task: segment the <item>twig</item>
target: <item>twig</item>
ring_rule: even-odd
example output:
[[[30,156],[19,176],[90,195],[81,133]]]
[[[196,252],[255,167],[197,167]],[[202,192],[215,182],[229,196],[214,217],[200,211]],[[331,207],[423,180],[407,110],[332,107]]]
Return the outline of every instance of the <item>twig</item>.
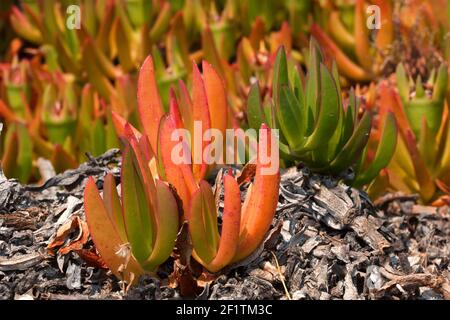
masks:
[[[286,297],[287,295],[288,300],[292,300],[292,299],[286,285],[284,280],[284,276],[282,274],[281,269],[279,265],[278,260],[276,256],[273,251],[270,251],[273,256],[275,260],[276,265],[278,273],[279,273],[280,281],[281,281],[285,291]]]

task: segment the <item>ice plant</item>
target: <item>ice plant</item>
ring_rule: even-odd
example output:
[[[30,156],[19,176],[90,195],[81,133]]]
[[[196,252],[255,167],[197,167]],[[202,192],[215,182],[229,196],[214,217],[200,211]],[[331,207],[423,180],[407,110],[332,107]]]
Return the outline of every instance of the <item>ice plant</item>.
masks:
[[[40,0],[20,1],[21,11],[17,6],[12,6],[10,18],[11,25],[18,36],[39,46],[39,50],[45,55],[46,62],[51,70],[57,70],[75,75],[78,81],[84,81],[88,80],[108,102],[115,98],[114,91],[109,81],[114,79],[126,73],[135,71],[137,67],[150,52],[152,48],[165,40],[164,36],[169,29],[173,13],[171,2],[167,1],[148,1],[144,0],[128,1],[120,0],[92,1],[82,0],[77,2],[81,15],[77,17],[76,12],[67,12],[68,7],[74,4],[70,1]],[[120,64],[116,64],[114,60],[118,60]]]
[[[247,192],[245,201],[242,206],[239,185],[233,177],[230,169],[223,177],[224,197],[224,207],[222,219],[222,226],[220,234],[217,225],[217,209],[215,197],[207,181],[200,181],[193,194],[189,211],[189,228],[194,250],[193,257],[209,271],[214,273],[228,265],[246,258],[260,245],[272,222],[278,201],[278,190],[280,177],[279,170],[272,174],[264,174],[263,167],[269,167],[270,163],[263,164],[258,154],[255,177]],[[270,139],[274,139],[270,130],[263,124],[261,128],[262,135],[266,139],[268,150],[263,151],[270,153]]]
[[[183,203],[184,212],[186,213],[190,199],[190,194],[183,177],[182,168],[174,163],[171,158],[172,147],[177,143],[171,140],[172,131],[176,129],[187,129],[192,137],[194,136],[194,123],[201,124],[201,139],[206,130],[213,128],[217,129],[224,134],[227,127],[227,99],[223,82],[212,66],[208,62],[203,62],[203,77],[196,64],[193,65],[192,93],[192,99],[184,82],[179,81],[179,100],[172,91],[170,97],[169,110],[166,114],[156,81],[153,59],[150,55],[144,62],[141,68],[138,79],[138,111],[141,124],[144,130],[143,134],[149,142],[148,148],[152,150],[157,156],[158,162],[159,175],[174,186]],[[202,181],[213,166],[207,164],[202,156],[199,162],[191,161],[192,165],[189,169],[193,173],[196,182]],[[114,122],[118,136],[125,139],[124,130],[126,123],[125,119],[114,113]],[[204,144],[196,145],[196,139],[194,138],[192,148],[199,148],[203,156]],[[137,137],[142,135],[134,128]]]
[[[325,31],[315,22],[311,28],[311,33],[318,41],[329,55],[336,59],[337,65],[341,74],[347,78],[356,81],[369,81],[375,77],[380,73],[384,59],[383,58],[387,53],[393,41],[394,34],[393,17],[393,5],[391,0],[378,0],[372,1],[356,0],[353,9],[349,8],[344,5],[333,8],[325,18]],[[367,26],[368,20],[365,8],[372,3],[376,5],[380,10],[380,28],[376,28],[377,32],[374,44],[370,43],[369,30]],[[372,22],[375,22],[377,17],[373,18]]]
[[[367,110],[360,118],[359,113],[359,101],[351,90],[347,107],[343,104],[336,65],[334,63],[331,72],[325,65],[320,50],[312,39],[309,54],[308,73],[306,80],[300,69],[288,67],[284,49],[280,47],[275,61],[272,94],[271,98],[262,103],[258,86],[254,85],[249,94],[247,109],[247,116],[250,127],[257,128],[263,122],[268,122],[271,126],[280,128],[280,155],[286,162],[302,162],[315,171],[339,175],[352,166],[356,172],[356,177],[352,182],[359,185],[369,183],[389,161],[395,148],[396,140],[396,126],[393,114],[389,113],[386,118],[381,141],[374,159],[367,167],[365,150],[368,142],[371,129],[371,115]]]
[[[241,205],[239,187],[233,177],[229,173],[224,176],[225,198],[225,208],[221,238],[217,226],[217,210],[211,187],[204,179],[212,166],[203,156],[207,146],[204,140],[196,140],[195,135],[202,137],[210,127],[219,130],[224,136],[227,125],[227,104],[225,88],[222,80],[213,67],[206,62],[202,63],[203,77],[194,63],[193,67],[192,100],[184,83],[180,82],[178,96],[172,91],[170,95],[168,112],[164,111],[156,82],[152,57],[148,57],[141,68],[138,81],[138,107],[144,134],[140,133],[115,113],[114,119],[118,135],[129,143],[131,138],[135,137],[141,141],[140,148],[156,155],[151,165],[157,173],[159,178],[170,183],[174,188],[182,202],[183,218],[188,221],[195,252],[193,256],[210,271],[215,272],[234,261],[243,259],[256,249],[270,226],[276,208],[278,193],[279,171],[266,175],[261,172],[272,163],[262,163],[258,157],[254,184],[248,194],[241,213]],[[173,158],[173,152],[180,142],[172,138],[176,129],[186,129],[194,139],[190,142],[182,137],[184,158],[192,161],[176,163]],[[200,148],[202,159],[195,159],[195,148]],[[270,149],[265,151],[270,153],[271,134],[268,134],[266,146]],[[202,126],[201,132],[195,130],[199,122]]]
[[[87,152],[97,156],[110,148],[118,146],[118,142],[113,128],[111,114],[112,109],[128,117],[128,111],[133,110],[133,99],[129,98],[127,93],[130,88],[135,91],[129,78],[125,76],[118,78],[116,84],[116,98],[112,104],[107,104],[92,87],[91,83],[85,86],[79,99],[80,89],[73,74],[63,74],[60,70],[49,71],[46,66],[36,63],[40,57],[34,57],[30,60],[24,59],[16,64],[17,56],[13,56],[11,65],[6,63],[1,66],[4,81],[0,82],[0,91],[4,100],[0,99],[0,114],[7,130],[17,131],[19,127],[27,130],[27,144],[32,152],[30,157],[15,157],[10,151],[8,160],[8,167],[5,172],[8,177],[20,178],[21,182],[28,182],[28,179],[39,180],[38,172],[32,168],[32,162],[40,157],[50,159],[56,172],[60,172],[77,166],[79,162],[85,161]],[[9,142],[4,144],[4,148],[8,148]],[[25,134],[19,134],[19,140]],[[30,162],[25,166],[25,159]]]
[[[293,48],[293,31],[287,22],[283,22],[280,29],[271,31],[267,29],[263,19],[258,16],[252,24],[250,35],[242,37],[236,47],[236,61],[230,64],[225,58],[215,43],[213,33],[208,25],[202,32],[202,51],[204,59],[210,62],[225,81],[229,98],[230,108],[233,113],[234,118],[241,121],[245,106],[245,102],[251,83],[258,81],[261,89],[264,92],[270,88],[272,80],[273,70],[273,65],[277,49],[283,45],[289,54],[289,59],[299,63],[302,57],[300,52]]]
[[[380,89],[381,103],[391,106],[395,114],[400,127],[399,141],[391,163],[388,168],[388,183],[391,189],[420,194],[422,201],[426,203],[436,200],[436,204],[440,203],[439,196],[448,194],[450,190],[450,125],[448,108],[445,103],[445,98],[448,79],[447,67],[443,64],[437,73],[433,73],[425,86],[419,76],[416,80],[415,89],[410,85],[411,81],[406,77],[403,66],[399,65],[397,69],[397,76],[398,94],[387,84],[383,83]]]
[[[30,66],[28,60],[24,60],[18,61],[17,57],[14,57],[11,64],[5,64],[0,68],[3,78],[6,96],[5,100],[12,110],[18,117],[25,118],[26,110],[25,101],[29,100],[31,92],[30,88],[29,79]]]
[[[423,121],[426,121],[426,130],[435,136],[441,125],[442,116],[444,111],[448,78],[448,72],[445,65],[441,65],[437,74],[433,71],[428,81],[425,85],[419,75],[415,82],[414,94],[411,93],[410,83],[414,83],[413,79],[407,77],[403,64],[399,64],[396,71],[396,75],[398,91],[407,117],[414,134],[418,137],[421,133],[422,127],[424,127]]]
[[[42,122],[46,130],[50,142],[63,145],[68,137],[71,137],[74,133],[77,116],[77,112],[76,108],[78,101],[74,87],[74,78],[69,76],[64,77],[60,74],[56,73],[56,81],[47,83],[45,86],[42,97]]]
[[[138,139],[130,132],[126,132],[129,138],[123,151],[122,160],[121,183],[121,196],[118,195],[114,178],[111,174],[106,175],[103,186],[103,199],[101,196],[93,178],[89,178],[85,190],[84,197],[86,217],[90,232],[96,248],[106,265],[117,277],[122,278],[131,283],[144,273],[151,273],[170,256],[173,249],[178,231],[179,218],[177,201],[168,184],[160,180],[154,178],[148,165],[151,155],[138,146],[144,143],[145,137]]]
[[[6,176],[17,178],[20,182],[24,183],[28,182],[32,172],[32,147],[31,138],[27,129],[22,123],[14,123],[7,127],[4,141],[4,145],[1,163],[1,167]]]
[[[100,155],[110,149],[118,147],[119,143],[115,131],[112,120],[112,107],[105,104],[104,100],[102,100],[90,84],[86,84],[81,93],[81,100],[75,132],[73,140],[73,146],[77,155],[79,163],[85,160],[85,152],[89,152],[94,156]]]

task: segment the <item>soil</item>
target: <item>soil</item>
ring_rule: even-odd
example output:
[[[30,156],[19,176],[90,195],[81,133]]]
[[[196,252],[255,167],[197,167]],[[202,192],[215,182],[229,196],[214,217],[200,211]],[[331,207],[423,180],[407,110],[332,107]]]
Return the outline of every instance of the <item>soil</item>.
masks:
[[[83,203],[83,191],[87,176],[94,176],[100,188],[105,173],[112,172],[119,182],[119,150],[111,150],[99,157],[92,158],[77,169],[52,177],[43,186],[23,186],[0,175],[0,299],[181,299],[194,294],[197,299],[444,299],[450,299],[450,220],[449,207],[436,208],[420,205],[415,195],[389,194],[372,203],[365,193],[349,187],[334,178],[314,174],[303,168],[290,168],[282,173],[279,202],[273,225],[261,247],[243,263],[231,266],[217,275],[203,275],[196,281],[188,279],[187,283],[198,283],[196,290],[186,290],[186,282],[172,275],[173,270],[181,271],[176,255],[161,266],[157,276],[143,276],[135,287],[128,288],[105,268],[96,253],[85,222]],[[199,274],[188,268],[188,274]]]

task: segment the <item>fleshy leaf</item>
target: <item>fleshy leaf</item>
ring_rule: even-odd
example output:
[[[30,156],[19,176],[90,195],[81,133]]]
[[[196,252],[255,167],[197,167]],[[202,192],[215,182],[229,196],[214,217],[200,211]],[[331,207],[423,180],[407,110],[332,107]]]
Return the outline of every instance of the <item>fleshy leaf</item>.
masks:
[[[207,267],[209,271],[214,272],[218,271],[223,268],[231,262],[235,255],[239,241],[240,224],[241,214],[241,209],[240,192],[239,187],[236,181],[230,173],[229,173],[224,176],[224,192],[225,196],[224,205],[224,210],[222,220],[222,229],[218,251],[215,257]]]
[[[152,57],[148,56],[142,65],[139,73],[137,93],[138,97],[138,110],[140,115],[141,123],[145,132],[149,139],[153,150],[157,150],[157,139],[160,120],[164,113],[164,109],[162,103],[158,90],[158,87],[155,78],[155,72]]]
[[[353,164],[359,159],[361,155],[363,150],[367,143],[370,135],[371,127],[371,117],[370,112],[366,111],[351,137],[347,142],[339,153],[333,161],[332,161],[330,166],[333,172],[337,173],[341,173],[344,169]]]
[[[151,218],[153,209],[146,195],[145,187],[140,175],[136,169],[131,147],[128,144],[123,152],[122,161],[122,170],[121,187],[123,212],[127,233],[127,237],[131,245],[133,254],[140,263],[145,262],[152,252],[152,247],[154,243],[154,222]]]
[[[127,238],[126,233],[125,226],[122,209],[118,193],[117,192],[116,185],[114,177],[110,172],[104,177],[103,194],[103,200],[105,207],[110,219],[119,235],[123,243],[127,242]]]
[[[182,164],[177,164],[173,162],[172,156],[172,152],[175,152],[176,146],[179,142],[173,141],[171,140],[171,136],[176,127],[174,120],[170,114],[165,114],[161,120],[158,136],[158,147],[157,151],[159,167],[159,173],[163,180],[168,181],[175,188],[178,195],[182,201],[185,218],[188,218],[189,204],[191,195],[187,187],[181,166]],[[187,157],[191,155],[184,154],[183,156]],[[188,164],[184,164],[184,165],[188,166]]]
[[[247,108],[246,112],[248,121],[251,128],[259,128],[264,121],[265,123],[265,117],[263,112],[260,91],[258,83],[256,83],[251,86],[247,99]]]
[[[179,219],[178,214],[178,208],[176,200],[169,187],[163,182],[157,179],[156,184],[156,199],[157,203],[155,207],[156,223],[156,238],[151,256],[149,258],[144,264],[144,269],[152,271],[166,260],[172,252],[178,232],[178,223]]]
[[[247,197],[250,197],[242,213],[241,222],[245,224],[241,228],[238,250],[232,261],[238,261],[243,259],[253,252],[263,240],[266,233],[269,229],[273,219],[278,201],[278,190],[280,178],[279,169],[273,161],[278,161],[278,159],[272,159],[267,163],[263,164],[259,153],[257,163],[255,178],[252,187],[251,194],[247,194]],[[265,141],[267,147],[266,152],[266,156],[271,154],[271,141],[274,137],[272,131],[263,123],[260,133],[260,143],[258,149],[260,153],[261,143]],[[263,171],[269,170],[272,164],[276,172],[272,174]]]
[[[299,108],[300,103],[295,96],[291,90],[287,86],[282,86],[281,89],[280,102],[279,106],[276,110],[280,128],[290,147],[294,149],[300,146],[303,141],[304,137],[304,131],[303,120],[301,117],[305,112],[299,112]]]
[[[339,94],[337,91],[336,85],[331,74],[322,63],[320,66],[320,82],[321,86],[320,95],[320,109],[316,125],[312,134],[307,139],[304,146],[304,150],[310,150],[315,148],[325,141],[327,141],[332,135],[338,123],[339,107]]]
[[[94,180],[91,176],[86,185],[84,193],[84,206],[89,230],[97,250],[100,254],[102,259],[114,274],[120,279],[123,274],[126,281],[130,282],[139,278],[143,271],[134,258],[135,257],[131,257],[124,271],[120,274],[119,270],[126,261],[126,257],[120,257],[117,253],[122,245],[124,244],[111,221],[101,198]]]
[[[387,113],[379,144],[374,158],[368,167],[364,169],[362,173],[357,175],[357,179],[354,183],[355,186],[361,186],[369,183],[378,175],[380,171],[388,165],[395,151],[397,143],[397,136],[398,132],[396,122],[392,112]]]
[[[202,138],[206,130],[211,129],[211,121],[209,111],[207,96],[202,76],[195,62],[193,65],[193,80],[193,118],[197,125],[201,125],[201,134]],[[203,160],[203,151],[208,144],[208,142],[199,139],[195,139],[195,134],[193,137],[193,165],[192,165],[194,176],[197,182],[198,181],[202,180],[206,174],[207,167]],[[197,142],[201,142],[201,145],[197,145]],[[202,152],[194,152],[197,150],[201,150]]]
[[[204,76],[204,85],[207,98],[208,105],[210,117],[210,123],[212,128],[218,129],[224,134],[227,127],[227,97],[223,80],[219,75],[209,63],[203,60],[202,64],[202,68]]]
[[[207,264],[212,261],[216,254],[216,252],[207,239],[207,232],[206,227],[204,221],[204,212],[206,206],[204,197],[203,196],[203,191],[199,188],[196,192],[192,197],[190,204],[189,223],[189,229],[193,246],[196,254],[202,263]]]
[[[289,86],[288,72],[286,55],[284,47],[280,47],[277,52],[277,53],[274,65],[274,71],[272,89],[272,94],[274,103],[276,108],[279,108],[281,89],[285,86]]]

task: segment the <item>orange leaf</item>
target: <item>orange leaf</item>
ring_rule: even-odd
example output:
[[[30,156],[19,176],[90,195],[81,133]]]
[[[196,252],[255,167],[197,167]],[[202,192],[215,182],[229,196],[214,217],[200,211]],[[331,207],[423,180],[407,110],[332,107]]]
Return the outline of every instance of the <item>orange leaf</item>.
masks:
[[[105,263],[114,274],[121,279],[121,274],[118,270],[123,268],[123,264],[126,263],[126,258],[116,254],[123,244],[121,239],[115,228],[113,223],[110,219],[93,178],[91,176],[87,182],[84,194],[84,202],[86,218],[88,223],[89,230],[97,250]],[[132,255],[122,273],[126,281],[136,280],[143,272],[143,271]]]
[[[368,29],[366,26],[366,18],[364,4],[364,0],[356,0],[355,9],[355,23],[354,27],[355,39],[355,49],[358,60],[365,70],[371,70],[373,63],[372,57],[370,51],[370,47],[368,33]]]
[[[172,115],[167,114],[162,117],[158,134],[158,159],[162,167],[163,172],[161,174],[163,178],[171,184],[172,184],[183,203],[183,208],[185,216],[189,212],[188,208],[190,200],[190,193],[187,187],[180,164],[174,164],[172,157],[172,153],[176,146],[179,142],[171,140],[172,132],[177,129]]]
[[[155,76],[154,66],[152,57],[148,56],[142,65],[139,73],[137,93],[138,99],[138,109],[142,126],[145,133],[148,137],[153,150],[157,150],[157,142],[158,128],[160,120],[164,113],[162,102],[159,94]]]
[[[78,236],[74,239],[66,246],[65,246],[59,250],[59,254],[64,255],[69,253],[72,251],[82,250],[84,244],[88,241],[89,236],[89,232],[88,227],[86,222],[81,220],[77,215],[73,220],[77,221],[76,222],[76,227],[79,231],[79,232]]]
[[[125,125],[128,123],[124,118],[114,111],[112,111],[112,118],[115,129],[118,137],[120,138],[124,138],[125,136]],[[130,127],[132,128],[133,134],[137,137],[135,138],[140,139],[142,135],[137,129],[130,124]]]
[[[201,135],[202,139],[205,131],[211,128],[211,123],[208,102],[204,84],[201,74],[196,64],[194,62],[193,67],[192,83],[193,81],[193,117],[194,121],[201,125]],[[203,162],[203,150],[208,144],[208,142],[201,139],[201,145],[197,146],[197,139],[193,139],[193,166],[193,171],[196,181],[200,181],[205,177],[207,168],[206,163]],[[196,157],[196,154],[200,156],[200,158]],[[195,136],[195,128],[194,130],[194,138]],[[197,151],[201,149],[201,153]]]
[[[186,86],[184,82],[181,79],[179,82],[179,107],[182,118],[183,119],[184,127],[188,129],[192,137],[193,131],[193,108],[192,101]]]
[[[313,23],[311,29],[311,33],[317,40],[326,52],[329,57],[333,57],[336,61],[339,68],[345,76],[358,81],[369,81],[372,77],[370,74],[350,60],[337,46],[321,29],[317,24]]]
[[[93,249],[89,250],[85,249],[80,249],[82,250],[77,250],[75,251],[80,257],[82,259],[87,263],[87,265],[103,269],[108,269],[107,265],[105,263],[101,258]]]
[[[17,121],[19,120],[15,113],[8,108],[4,102],[0,99],[0,116],[4,118],[5,119],[7,123]]]
[[[212,66],[212,65],[205,61],[202,61],[202,66],[204,77],[204,82],[209,110],[211,124],[211,128],[219,129],[224,135],[227,127],[227,98],[224,83],[222,79]]]
[[[245,225],[241,226],[241,231],[239,245],[236,257],[232,260],[236,261],[241,260],[246,257],[254,251],[262,241],[265,235],[269,229],[273,219],[278,201],[278,190],[280,178],[279,168],[274,174],[264,174],[262,169],[269,168],[273,164],[271,161],[265,164],[261,160],[259,152],[257,162],[256,172],[253,186],[249,198],[248,203],[245,207],[241,221],[245,221]],[[265,139],[267,139],[267,155],[271,155],[271,141],[274,137],[270,129],[264,123],[260,128],[265,129]],[[264,139],[264,134],[260,134],[260,144],[257,149],[261,149],[261,139]]]
[[[224,207],[221,237],[220,239],[219,248],[216,255],[207,268],[210,272],[216,272],[218,271],[230,263],[234,257],[236,253],[239,241],[239,237],[241,213],[241,206],[239,186],[229,170],[227,174],[224,177],[224,192],[225,196],[224,203]]]
[[[114,225],[121,238],[124,243],[127,241],[125,226],[122,209],[118,193],[117,192],[116,185],[114,177],[110,172],[104,177],[103,192],[103,201],[110,218],[110,220],[114,222]]]

